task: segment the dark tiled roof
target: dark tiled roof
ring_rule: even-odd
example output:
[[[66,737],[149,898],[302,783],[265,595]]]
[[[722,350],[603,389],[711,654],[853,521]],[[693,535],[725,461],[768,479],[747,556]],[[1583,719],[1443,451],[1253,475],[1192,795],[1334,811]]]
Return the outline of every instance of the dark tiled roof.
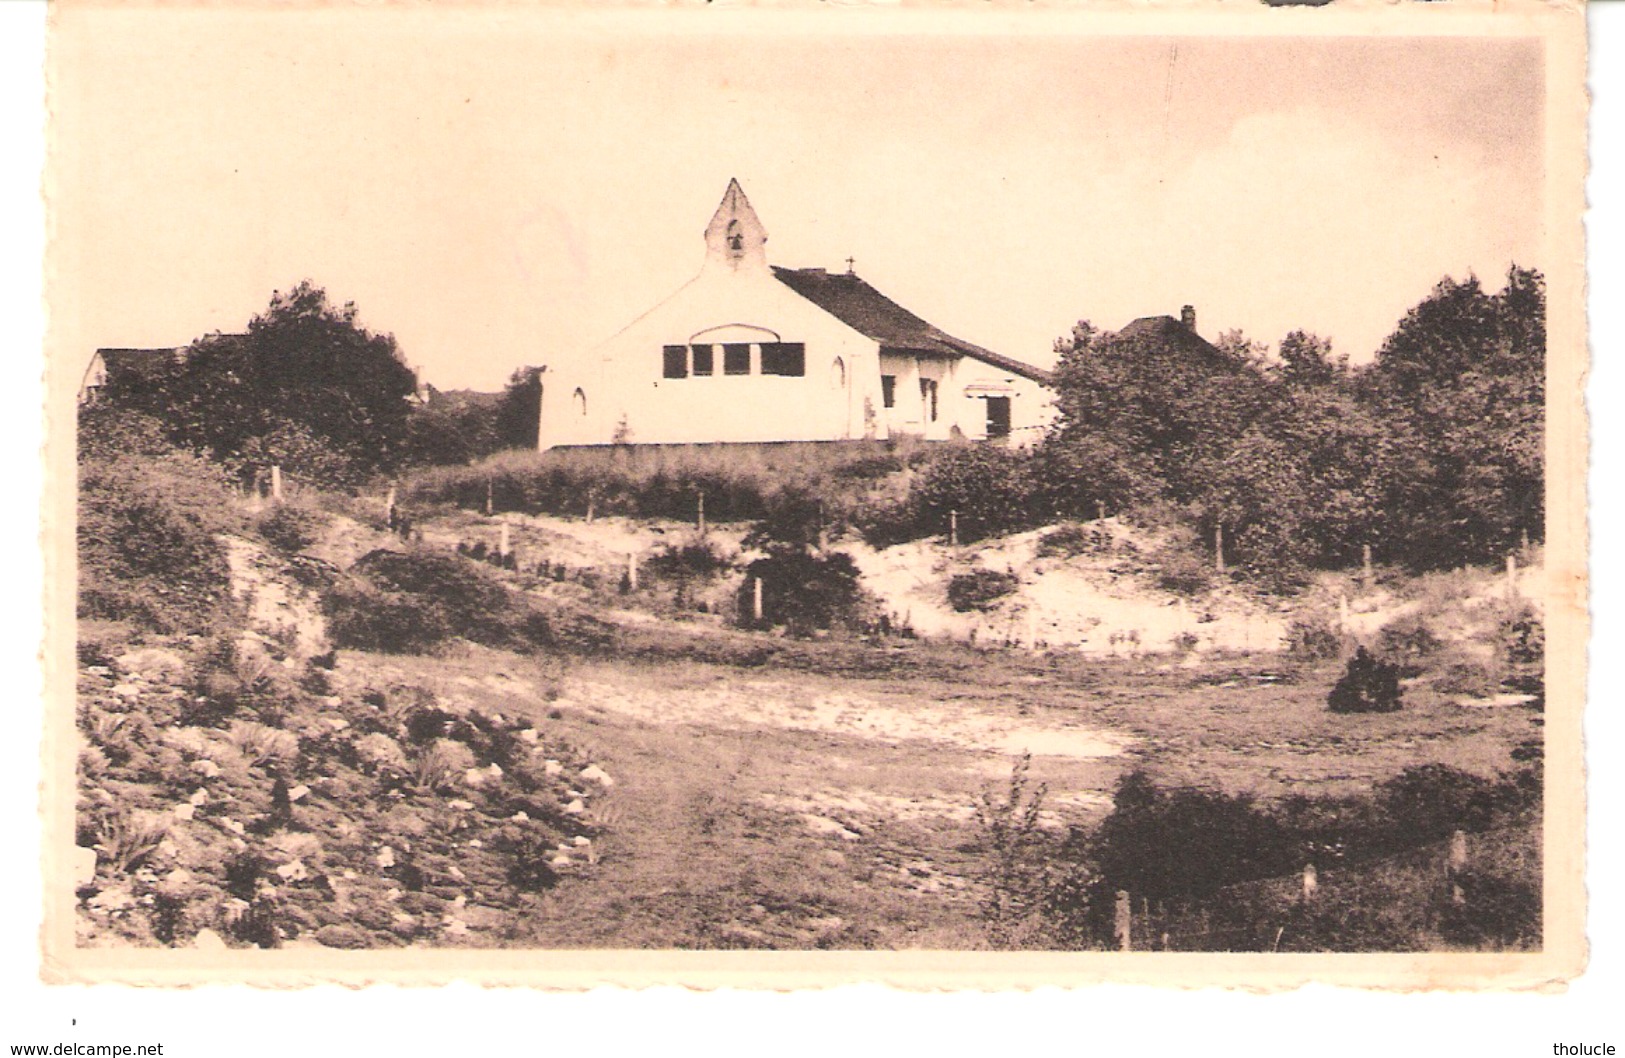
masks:
[[[1214,356],[1222,355],[1218,349],[1178,319],[1167,315],[1137,318],[1118,331],[1117,337],[1121,339],[1158,341],[1176,345]]]
[[[1046,385],[1051,382],[1050,372],[980,347],[950,335],[898,305],[854,274],[831,274],[822,269],[788,269],[775,266],[773,270],[777,278],[798,294],[887,349],[939,356],[967,356],[1001,369]]]

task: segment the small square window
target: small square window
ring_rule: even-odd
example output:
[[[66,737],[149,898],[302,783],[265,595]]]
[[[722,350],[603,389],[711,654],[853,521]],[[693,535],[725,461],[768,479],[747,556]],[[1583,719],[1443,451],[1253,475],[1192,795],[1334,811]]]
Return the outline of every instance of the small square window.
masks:
[[[687,347],[683,345],[666,345],[663,349],[663,377],[669,379],[679,379],[687,376]]]
[[[883,407],[889,409],[895,407],[896,375],[881,375],[882,402]]]
[[[714,365],[713,346],[709,344],[692,346],[693,356],[693,364],[692,373],[696,376],[710,376],[714,374]]]
[[[724,375],[749,375],[751,367],[750,347],[748,344],[730,343],[724,345]]]

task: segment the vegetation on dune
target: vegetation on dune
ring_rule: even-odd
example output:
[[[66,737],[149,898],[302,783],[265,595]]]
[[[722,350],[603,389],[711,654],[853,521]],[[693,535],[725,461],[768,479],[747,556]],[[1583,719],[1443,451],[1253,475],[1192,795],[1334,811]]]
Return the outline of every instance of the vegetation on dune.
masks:
[[[1487,778],[1438,764],[1412,767],[1360,797],[1292,797],[1266,806],[1246,796],[1158,783],[1144,770],[1129,771],[1117,783],[1112,811],[1094,831],[1046,836],[1038,826],[1045,790],[1029,788],[1025,760],[1017,763],[1007,798],[987,794],[976,808],[988,890],[983,915],[997,947],[1118,947],[1126,913],[1133,947],[1178,950],[1424,950],[1445,944],[1524,949],[1540,945],[1539,771],[1527,765]],[[1456,833],[1483,836],[1477,863],[1443,869]],[[1305,883],[1305,864],[1317,868]]]
[[[1481,592],[1468,573],[1424,572],[1499,558],[1542,537],[1544,293],[1540,274],[1513,268],[1501,293],[1447,279],[1405,317],[1371,366],[1351,370],[1321,338],[1293,331],[1273,354],[1233,333],[1212,346],[1139,329],[1113,336],[1082,324],[1058,348],[1059,425],[1039,448],[897,442],[508,451],[535,438],[537,371],[516,371],[504,394],[412,401],[416,381],[394,344],[308,282],[277,296],[241,335],[210,335],[153,371],[116,377],[80,418],[80,845],[95,861],[80,890],[83,926],[133,943],[275,945],[297,938],[333,947],[514,941],[535,894],[593,872],[613,814],[597,810],[609,777],[548,723],[511,716],[510,702],[547,702],[557,687],[509,693],[510,677],[466,664],[445,696],[414,683],[356,680],[369,665],[454,667],[461,653],[498,650],[514,666],[558,654],[939,683],[997,682],[1022,717],[1046,701],[1040,686],[1066,684],[1069,707],[1108,709],[1070,694],[1111,679],[1113,723],[1153,744],[1199,710],[1201,734],[1118,782],[1111,811],[1095,830],[1054,831],[1027,762],[974,805],[974,826],[942,824],[984,871],[972,903],[993,947],[1113,947],[1121,891],[1141,945],[1220,950],[1526,948],[1540,944],[1541,743],[1525,742],[1497,776],[1385,756],[1355,796],[1281,796],[1280,762],[1462,735],[1469,722],[1441,716],[1452,701],[1517,690],[1539,721],[1545,631],[1537,608]],[[1381,586],[1405,598],[1399,615],[1358,646],[1326,604],[1297,616],[1281,672],[1148,672],[1055,655],[1014,658],[877,635],[885,650],[824,630],[884,631],[888,624],[841,542],[856,533],[876,545],[954,534],[962,544],[1058,521],[1035,546],[1046,560],[1127,555],[1166,592],[1201,595],[1234,573],[1276,592],[1375,552]],[[701,539],[673,542],[622,575],[476,546],[441,549],[392,520],[393,538],[330,494],[413,469],[402,504],[699,521],[750,522],[745,557]],[[865,906],[800,884],[767,884],[748,862],[699,897],[665,879],[659,900],[688,900],[680,942],[727,947],[876,944],[875,929],[832,913]],[[791,821],[690,776],[694,854],[718,863]],[[233,599],[232,571],[273,595],[317,593],[332,651],[295,653],[298,630],[249,627],[253,591]],[[1021,586],[1015,572],[960,567],[946,587],[955,610],[989,610]],[[779,934],[738,924],[762,893],[826,925]],[[240,501],[273,464],[314,494],[259,509]],[[670,621],[605,622],[589,608],[609,604],[667,615],[720,614],[698,630]],[[841,855],[820,859],[819,885],[873,877]],[[1216,772],[1274,789],[1274,800],[1204,785]],[[857,857],[873,838],[836,823],[821,835]],[[464,700],[488,682],[502,686],[501,711]],[[1482,842],[1470,865],[1454,861],[1457,830]],[[347,569],[328,564],[332,537],[347,534]],[[797,829],[797,854],[832,851]],[[1135,545],[1105,528],[1154,527]],[[1298,874],[1307,863],[1321,872],[1313,899]],[[1286,721],[1301,728],[1285,749],[1274,739]]]

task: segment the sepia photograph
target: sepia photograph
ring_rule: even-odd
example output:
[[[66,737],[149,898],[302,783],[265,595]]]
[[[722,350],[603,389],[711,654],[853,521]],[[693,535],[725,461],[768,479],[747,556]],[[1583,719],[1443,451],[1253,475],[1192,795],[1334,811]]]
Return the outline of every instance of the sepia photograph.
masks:
[[[1584,967],[1582,712],[1586,640],[1583,17],[1555,6],[1285,12],[1269,23],[1199,9],[1174,17],[1035,11],[640,11],[509,5],[254,8],[64,2],[52,12],[49,178],[50,596],[45,965],[64,980],[529,979],[544,951],[549,980],[687,981],[742,967],[851,980],[1338,980],[1382,986],[1538,986]]]

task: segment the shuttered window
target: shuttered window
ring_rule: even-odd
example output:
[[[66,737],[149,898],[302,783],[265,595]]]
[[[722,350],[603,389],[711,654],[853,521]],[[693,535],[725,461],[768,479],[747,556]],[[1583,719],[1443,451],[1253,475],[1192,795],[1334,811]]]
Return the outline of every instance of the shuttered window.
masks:
[[[724,375],[750,375],[750,344],[730,343],[724,345]]]
[[[669,379],[679,379],[687,376],[687,347],[683,345],[666,345],[663,349],[663,377]]]
[[[703,376],[710,376],[714,374],[714,365],[713,346],[709,344],[693,345],[693,374],[698,377]]]
[[[805,343],[767,343],[762,346],[762,374],[795,377],[805,377]]]

